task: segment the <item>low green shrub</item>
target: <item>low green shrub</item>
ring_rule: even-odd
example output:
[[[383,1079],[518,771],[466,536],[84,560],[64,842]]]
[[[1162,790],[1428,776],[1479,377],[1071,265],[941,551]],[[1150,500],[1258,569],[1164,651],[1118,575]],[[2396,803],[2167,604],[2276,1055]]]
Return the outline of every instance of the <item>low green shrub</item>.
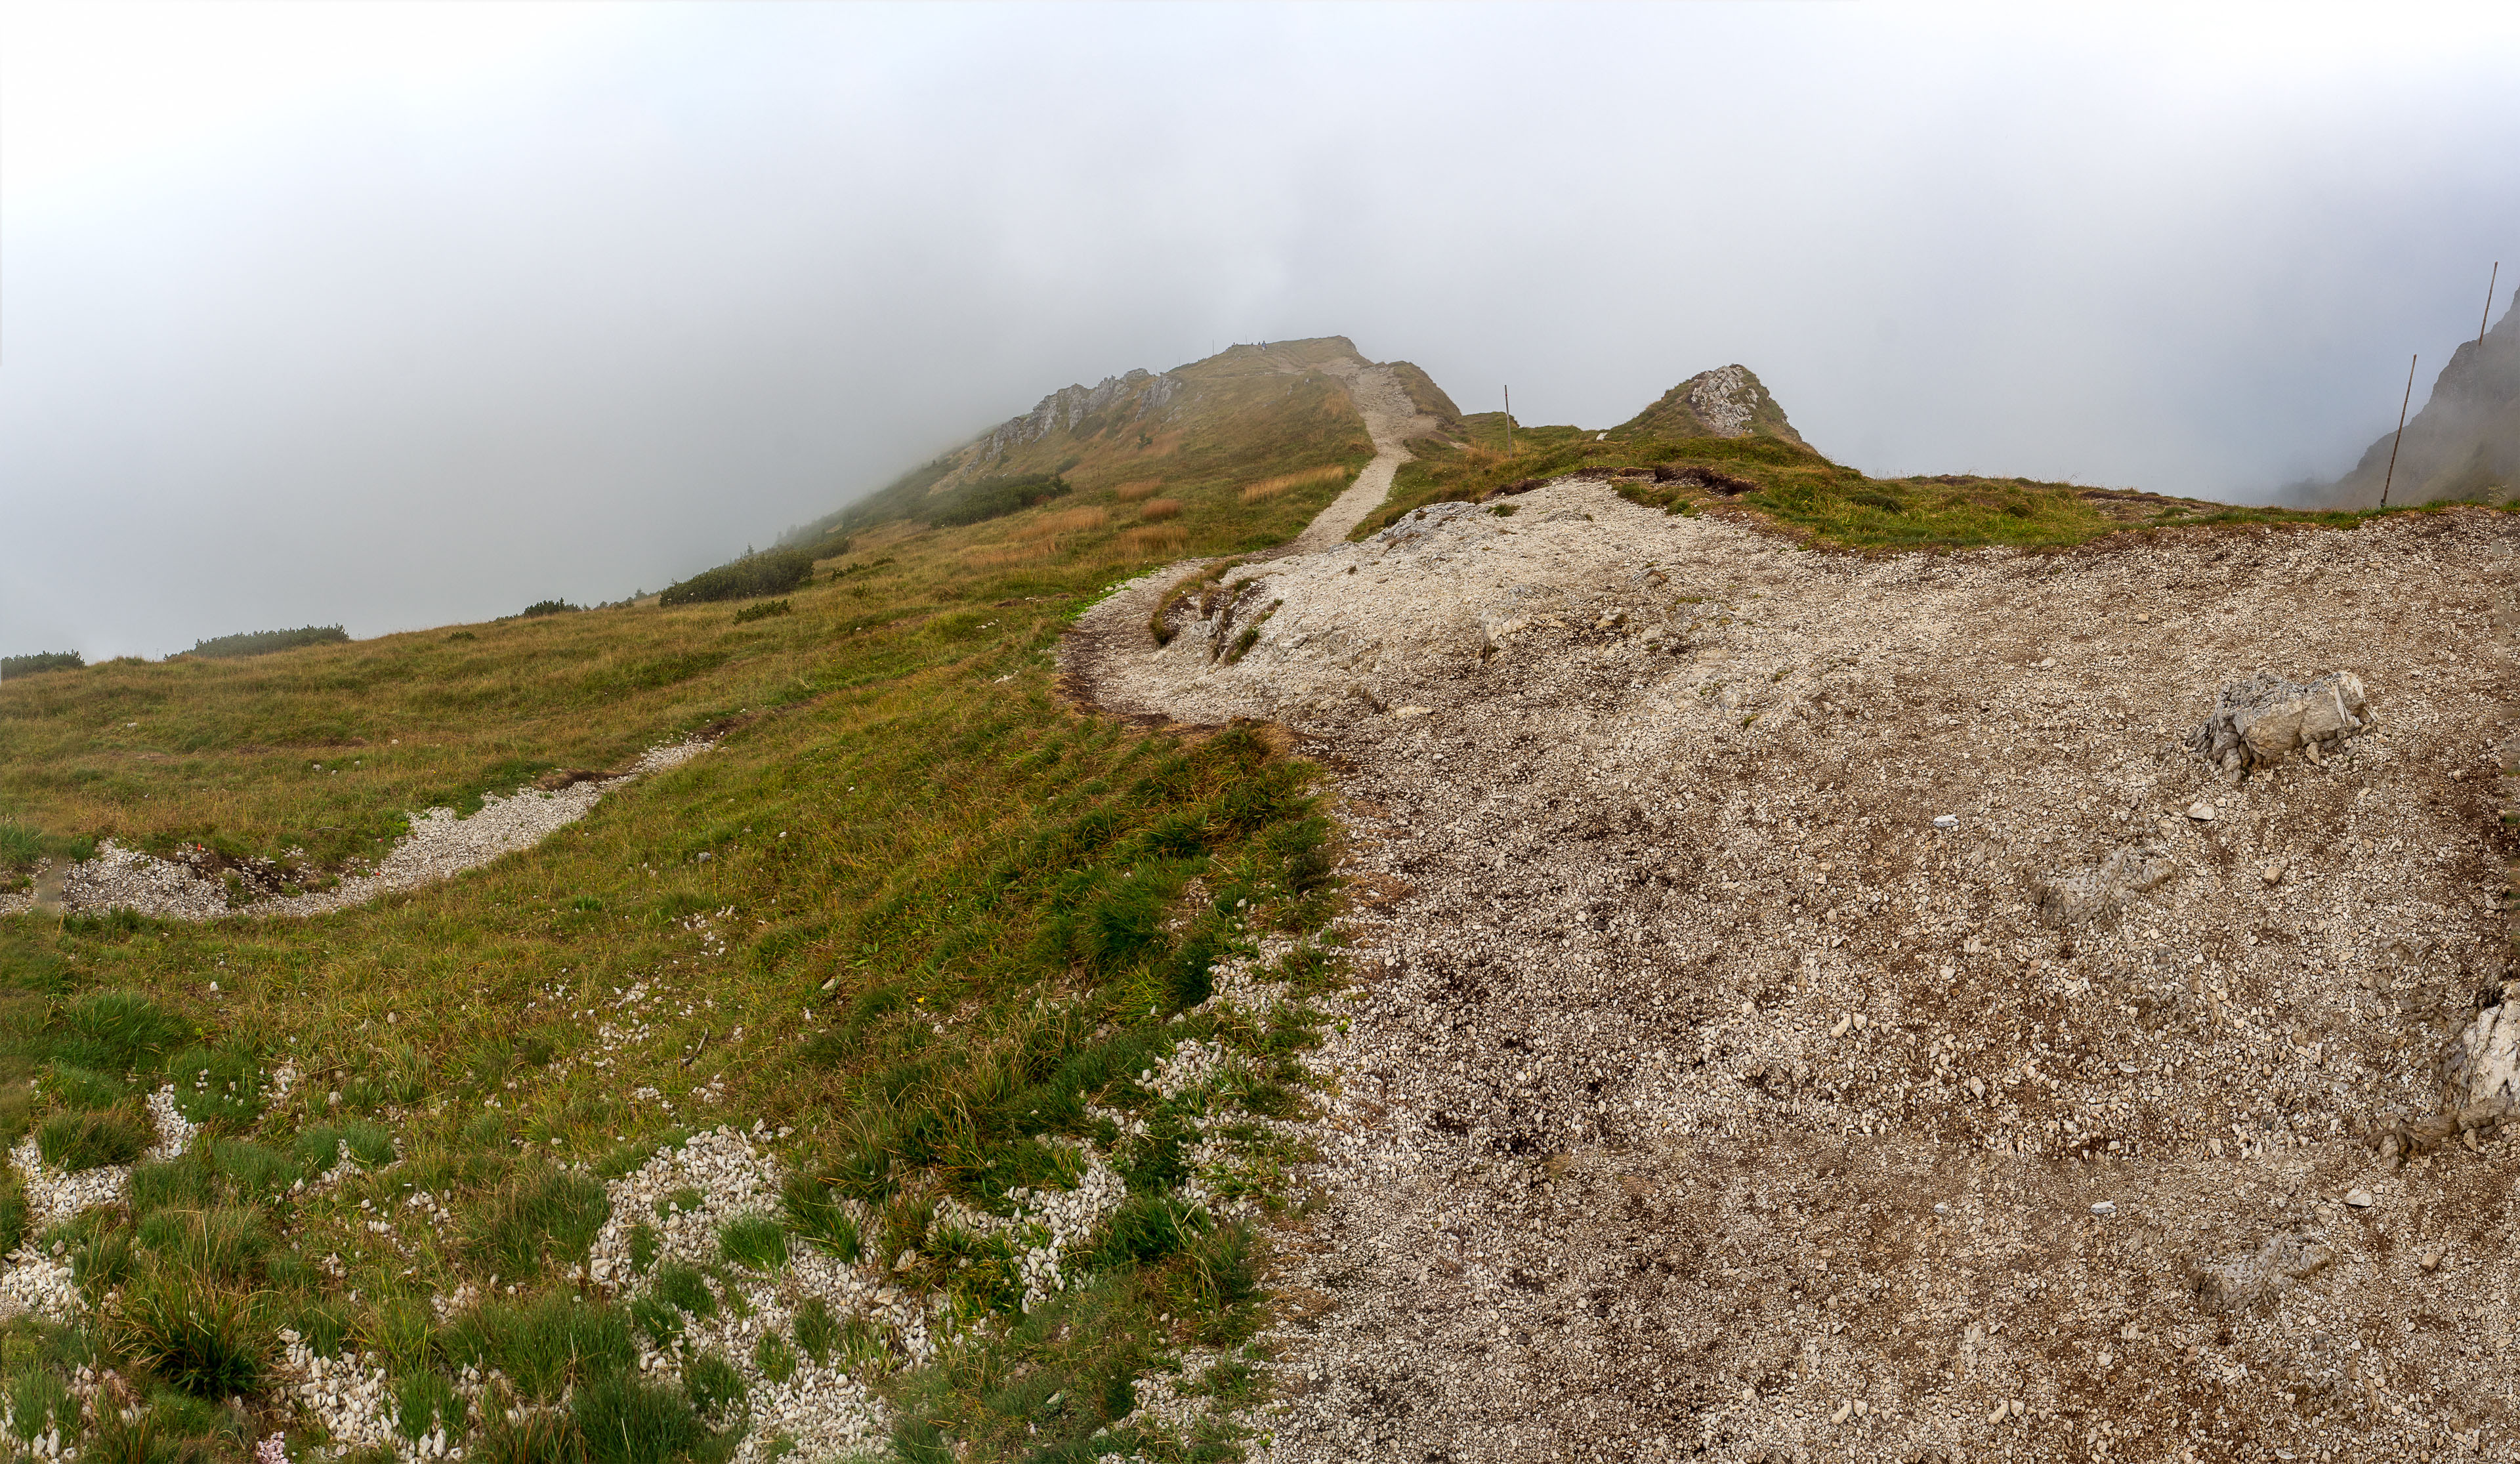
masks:
[[[792,614],[792,608],[789,600],[783,599],[775,600],[768,600],[746,606],[737,611],[733,623],[741,625],[768,618]]]
[[[52,670],[83,668],[86,664],[78,651],[63,651],[0,657],[0,681]]]
[[[521,619],[538,618],[578,611],[584,608],[562,599],[546,599],[527,606],[514,618]]]
[[[260,655],[310,645],[347,643],[350,639],[341,625],[332,625],[250,633],[241,633],[200,641],[189,654],[206,658],[222,658]]]
[[[742,557],[673,585],[659,595],[659,605],[672,605],[759,598],[783,594],[797,587],[812,573],[812,555],[797,550],[775,549]]]
[[[1071,488],[1058,474],[1027,474],[978,479],[926,501],[916,514],[937,528],[975,523],[1011,514],[1067,494]]]

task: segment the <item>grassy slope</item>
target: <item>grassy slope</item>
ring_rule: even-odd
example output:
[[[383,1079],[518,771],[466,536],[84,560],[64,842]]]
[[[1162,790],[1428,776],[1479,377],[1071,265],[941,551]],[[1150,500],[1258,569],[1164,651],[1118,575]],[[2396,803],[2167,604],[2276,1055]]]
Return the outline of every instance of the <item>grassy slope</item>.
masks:
[[[1076,489],[1061,508],[1103,508],[1108,521],[1060,535],[1067,553],[1110,553],[1134,529],[1148,526],[1143,504],[1167,501],[1183,507],[1181,519],[1153,521],[1189,527],[1193,542],[1207,546],[1219,534],[1238,535],[1232,548],[1255,549],[1278,540],[1259,536],[1289,513],[1298,525],[1336,495],[1344,483],[1312,483],[1280,505],[1265,521],[1249,517],[1238,503],[1238,490],[1252,483],[1329,465],[1358,469],[1373,456],[1371,441],[1341,383],[1320,367],[1356,354],[1342,337],[1239,346],[1168,373],[1180,384],[1172,402],[1140,417],[1126,401],[1069,426],[1062,422],[1037,441],[1015,444],[1001,457],[983,460],[975,443],[921,466],[870,499],[809,526],[806,538],[918,517],[934,492],[979,478],[1058,472]]]
[[[1479,499],[1513,482],[1590,469],[1607,472],[1653,466],[1697,466],[1756,485],[1754,490],[1728,497],[1693,484],[1620,479],[1619,492],[1633,500],[1680,512],[1714,510],[1739,514],[1813,542],[1861,551],[1951,549],[1990,545],[2061,549],[2129,530],[2251,522],[2342,525],[2366,514],[2244,508],[2023,479],[1956,475],[1874,480],[1797,445],[1771,437],[1667,439],[1645,435],[1610,436],[1576,427],[1514,425],[1508,454],[1502,413],[1462,418],[1465,441],[1456,449],[1432,441],[1412,444],[1418,460],[1401,466],[1390,501],[1351,536],[1362,539],[1426,503]]]
[[[249,1077],[292,1058],[309,1079],[268,1113],[238,1103],[213,1128],[249,1145],[158,1184],[276,1236],[263,1263],[212,1276],[129,1210],[64,1238],[100,1297],[119,1270],[158,1278],[186,1298],[250,1297],[242,1350],[267,1370],[273,1326],[391,1350],[397,1382],[452,1375],[467,1321],[434,1326],[411,1304],[495,1272],[550,1294],[586,1230],[536,1209],[546,1161],[628,1164],[672,1131],[725,1121],[794,1129],[777,1147],[809,1180],[790,1194],[793,1228],[878,1256],[930,1256],[900,1274],[962,1317],[1007,1321],[931,1367],[888,1372],[910,1458],[968,1440],[979,1457],[1012,1457],[1091,1437],[1129,1410],[1128,1381],[1193,1344],[1233,1349],[1256,1324],[1248,1235],[1180,1216],[1191,1097],[1159,1101],[1133,1079],[1185,1036],[1224,1041],[1249,1060],[1223,1113],[1289,1112],[1306,1028],[1174,1013],[1203,998],[1206,960],[1269,927],[1307,933],[1327,918],[1326,824],[1310,810],[1307,774],[1247,731],[1187,741],[1072,718],[1051,700],[1049,651],[1067,619],[1132,564],[1077,552],[1015,570],[973,572],[972,549],[1021,523],[936,534],[897,527],[855,557],[892,560],[791,595],[796,613],[736,627],[731,606],[617,608],[220,663],[116,664],[0,688],[2,813],[53,839],[198,837],[267,849],[338,824],[374,839],[414,802],[499,787],[546,765],[620,766],[641,747],[729,715],[757,714],[704,757],[618,792],[542,847],[441,886],[310,922],[12,918],[0,932],[0,1138],[92,1110],[124,1117],[187,1043],[209,1048],[175,1065]],[[1093,1285],[1018,1323],[1006,1245],[931,1231],[926,1213],[940,1194],[982,1205],[1058,1168],[1038,1134],[1118,1137],[1086,1102],[1137,1112],[1151,1132],[1115,1150],[1140,1199],[1084,1259]],[[193,1400],[130,1324],[56,1329],[21,1317],[0,1338],[1,1387],[41,1390],[82,1360],[120,1365],[169,1434],[232,1456],[256,1432],[302,1428],[263,1386]],[[323,1124],[375,1124],[408,1156],[403,1168],[295,1201],[251,1177]],[[95,1052],[78,1002],[107,991],[140,992],[172,1019],[162,1042]],[[392,1201],[415,1180],[449,1199],[453,1222],[389,1242],[358,1229],[360,1200]],[[1232,520],[1186,511],[1193,548],[1222,551],[1284,537],[1305,510],[1282,497]],[[616,995],[644,983],[672,993],[651,1035],[592,1069]],[[1255,1129],[1228,1193],[1284,1159]],[[1324,989],[1328,960],[1312,946],[1287,960],[1304,990]],[[840,1199],[863,1200],[879,1219],[860,1233],[841,1220]],[[303,1264],[328,1251],[345,1258],[339,1277]]]

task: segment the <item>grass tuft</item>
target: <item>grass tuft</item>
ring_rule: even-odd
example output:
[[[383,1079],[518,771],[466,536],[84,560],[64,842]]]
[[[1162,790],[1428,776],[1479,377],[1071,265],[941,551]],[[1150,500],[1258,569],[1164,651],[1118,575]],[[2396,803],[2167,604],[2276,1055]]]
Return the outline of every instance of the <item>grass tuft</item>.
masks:
[[[37,1145],[42,1162],[49,1167],[75,1172],[107,1166],[128,1164],[140,1158],[150,1144],[151,1129],[130,1111],[86,1111],[56,1114],[37,1130]]]
[[[767,1216],[749,1216],[729,1221],[719,1232],[720,1252],[729,1263],[759,1272],[768,1272],[783,1266],[788,1258],[786,1233],[777,1220]]]

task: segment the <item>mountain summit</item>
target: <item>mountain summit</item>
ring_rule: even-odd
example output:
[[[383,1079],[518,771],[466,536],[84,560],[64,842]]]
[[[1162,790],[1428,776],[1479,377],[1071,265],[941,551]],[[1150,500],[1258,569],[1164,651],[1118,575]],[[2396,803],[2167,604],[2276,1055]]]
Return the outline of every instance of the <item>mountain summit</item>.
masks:
[[[1240,486],[1311,468],[1362,465],[1375,451],[1355,397],[1360,386],[1386,380],[1397,394],[1406,437],[1458,434],[1460,411],[1424,372],[1408,362],[1372,363],[1343,335],[1236,345],[1211,357],[1161,372],[1139,370],[1052,391],[1033,407],[904,475],[889,486],[788,536],[794,543],[894,520],[955,518],[963,500],[1004,484],[1056,484],[1055,492],[1134,487],[1173,494]]]
[[[1695,375],[1675,386],[1645,410],[1610,432],[1612,439],[1640,436],[1672,438],[1768,436],[1809,447],[1788,421],[1785,413],[1753,371],[1737,363]]]
[[[2415,504],[2439,500],[2498,498],[2520,483],[2520,291],[2515,291],[2513,306],[2483,339],[2461,343],[2439,375],[2425,407],[2407,423],[2403,434],[2385,433],[2371,445],[2356,467],[2318,497],[2333,507],[2366,507],[2377,503],[2386,482],[2392,503]],[[2392,449],[2397,450],[2393,480],[2389,472]]]

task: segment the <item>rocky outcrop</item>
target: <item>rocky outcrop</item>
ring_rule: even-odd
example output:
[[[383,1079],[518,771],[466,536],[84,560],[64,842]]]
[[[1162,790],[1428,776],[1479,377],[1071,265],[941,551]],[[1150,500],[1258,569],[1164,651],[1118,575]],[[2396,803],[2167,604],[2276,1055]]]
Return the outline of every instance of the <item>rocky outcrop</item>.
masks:
[[[2482,1010],[2445,1045],[2440,1059],[2444,1107],[2456,1113],[2508,1115],[2520,1101],[2520,1001],[2508,999]]]
[[[2350,673],[2336,672],[2304,686],[2261,671],[2257,676],[2222,687],[2214,712],[2185,741],[2186,747],[2234,783],[2250,769],[2272,765],[2297,750],[2316,764],[2323,752],[2367,730],[2376,721],[2360,679]]]
[[[1769,436],[1808,447],[1757,376],[1745,366],[1734,364],[1696,375],[1670,389],[1656,403],[1608,434],[1614,438],[1641,436],[1668,438]]]
[[[2369,447],[2357,466],[2335,483],[2308,496],[2318,505],[2365,508],[2377,504],[2385,485],[2391,504],[2413,504],[2445,500],[2503,501],[2520,485],[2520,329],[2514,308],[2481,339],[2460,343],[2437,377],[2427,401],[2401,433],[2385,433]],[[2394,476],[2389,462],[2395,449]]]
[[[984,440],[979,456],[984,461],[1002,456],[1011,448],[1042,440],[1058,429],[1073,432],[1089,418],[1104,415],[1105,409],[1121,403],[1123,420],[1134,422],[1161,410],[1176,397],[1183,383],[1171,374],[1151,374],[1140,368],[1120,377],[1106,377],[1092,388],[1075,383],[1044,397],[1032,412],[998,425]]]

